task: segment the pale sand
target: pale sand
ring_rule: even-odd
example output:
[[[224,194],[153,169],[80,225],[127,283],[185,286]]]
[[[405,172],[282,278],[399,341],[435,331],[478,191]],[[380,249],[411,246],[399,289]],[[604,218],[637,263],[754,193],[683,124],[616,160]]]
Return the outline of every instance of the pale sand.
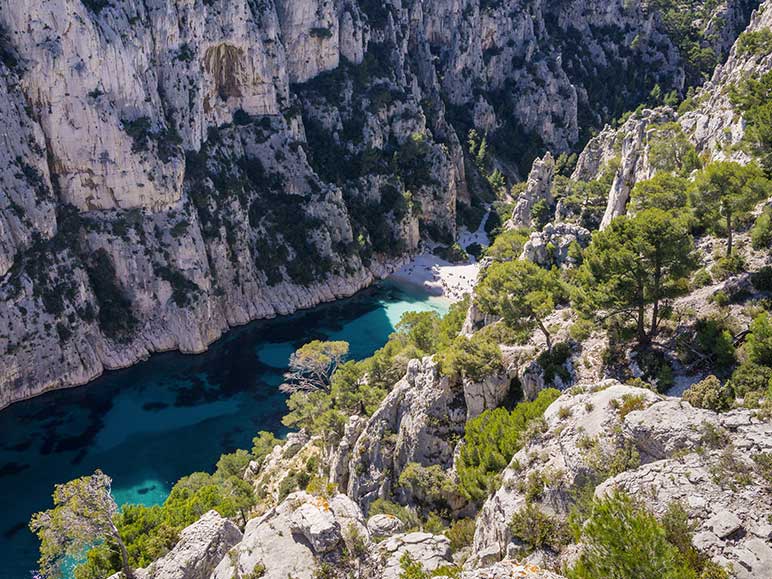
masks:
[[[477,279],[479,271],[479,264],[472,255],[467,263],[453,264],[446,261],[433,254],[431,250],[418,256],[398,271],[390,276],[397,281],[422,287],[430,294],[445,297],[453,302],[461,301],[466,294],[471,294]],[[458,242],[464,249],[473,243],[478,243],[483,247],[487,247],[489,243],[484,227],[487,220],[487,214],[476,232],[470,232],[462,228],[459,233],[459,238]]]

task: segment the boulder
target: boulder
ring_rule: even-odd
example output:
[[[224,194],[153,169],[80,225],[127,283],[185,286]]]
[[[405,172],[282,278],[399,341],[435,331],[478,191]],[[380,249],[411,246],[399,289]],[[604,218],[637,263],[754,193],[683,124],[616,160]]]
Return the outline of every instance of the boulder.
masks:
[[[514,560],[508,559],[496,563],[488,567],[472,570],[466,570],[462,572],[461,579],[565,579],[563,576],[543,569],[536,565],[525,563],[520,563]]]
[[[386,514],[378,514],[369,518],[367,522],[367,528],[371,535],[377,537],[385,537],[399,533],[404,530],[404,523],[398,518],[392,515]]]
[[[146,568],[137,570],[136,575],[137,579],[199,579],[208,577],[230,549],[242,539],[242,534],[235,525],[212,510],[181,532],[179,541],[169,553]]]
[[[442,566],[451,564],[452,560],[449,539],[443,535],[435,535],[419,532],[404,534],[394,535],[378,545],[379,558],[382,562],[377,567],[380,579],[399,579],[401,570],[400,565],[400,560],[406,552],[412,559],[421,565],[426,571],[431,572]]]
[[[222,560],[212,574],[211,579],[231,579],[235,576],[245,576],[260,568],[265,569],[262,576],[266,579],[285,579],[289,576],[299,579],[312,579],[321,562],[341,566],[348,562],[347,553],[354,551],[357,546],[369,544],[369,536],[361,513],[355,503],[343,495],[337,495],[329,499],[304,492],[296,492],[288,496],[284,501],[261,517],[250,520],[247,524],[242,541]]]
[[[305,503],[295,510],[290,519],[290,528],[293,533],[300,533],[307,539],[316,553],[325,553],[335,548],[342,539],[339,525],[326,500],[321,499]]]

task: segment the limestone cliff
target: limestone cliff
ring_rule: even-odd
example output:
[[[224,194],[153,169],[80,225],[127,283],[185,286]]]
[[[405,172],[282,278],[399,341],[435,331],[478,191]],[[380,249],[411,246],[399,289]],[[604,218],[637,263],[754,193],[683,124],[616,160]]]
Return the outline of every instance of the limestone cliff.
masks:
[[[564,151],[579,143],[586,131],[635,106],[657,82],[665,90],[683,91],[687,61],[657,12],[638,0],[544,2],[539,0],[378,2],[347,0],[198,0],[125,3],[109,0],[1,0],[0,5],[0,116],[4,125],[0,170],[0,407],[45,390],[84,383],[108,368],[125,367],[157,350],[201,351],[231,326],[349,295],[384,275],[427,238],[450,240],[456,233],[456,210],[472,201],[463,143],[471,126],[487,134],[500,165],[511,178],[522,173],[536,154]],[[716,49],[721,53],[743,27],[753,2],[736,0],[720,5],[714,14],[726,16]]]

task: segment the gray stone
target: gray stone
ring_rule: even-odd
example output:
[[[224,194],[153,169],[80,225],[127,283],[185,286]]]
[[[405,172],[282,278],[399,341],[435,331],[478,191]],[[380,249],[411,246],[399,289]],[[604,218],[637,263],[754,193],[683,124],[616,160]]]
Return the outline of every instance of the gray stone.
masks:
[[[135,571],[138,579],[198,579],[209,576],[228,551],[242,539],[242,534],[232,522],[223,518],[215,511],[209,511],[200,519],[182,531],[178,542],[169,553],[146,568]]]
[[[719,512],[709,519],[706,524],[718,538],[724,539],[731,535],[742,528],[742,521],[734,513],[724,510]]]
[[[392,515],[386,514],[378,514],[369,518],[367,522],[367,528],[371,535],[378,537],[384,537],[402,532],[404,529],[404,525],[400,519]]]

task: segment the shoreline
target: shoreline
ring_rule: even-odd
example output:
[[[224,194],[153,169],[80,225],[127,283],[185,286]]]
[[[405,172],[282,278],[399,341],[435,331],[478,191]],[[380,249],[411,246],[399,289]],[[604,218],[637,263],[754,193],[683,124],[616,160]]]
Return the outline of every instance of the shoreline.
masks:
[[[471,255],[466,262],[452,263],[447,261],[434,254],[435,245],[416,257],[386,278],[420,288],[431,295],[448,299],[453,303],[461,301],[465,295],[472,293],[477,281],[480,268],[479,262]],[[483,218],[476,231],[470,232],[464,228],[460,229],[457,243],[465,250],[472,244],[478,244],[485,249],[489,246],[490,241],[485,231],[485,227],[490,213],[490,209]]]

